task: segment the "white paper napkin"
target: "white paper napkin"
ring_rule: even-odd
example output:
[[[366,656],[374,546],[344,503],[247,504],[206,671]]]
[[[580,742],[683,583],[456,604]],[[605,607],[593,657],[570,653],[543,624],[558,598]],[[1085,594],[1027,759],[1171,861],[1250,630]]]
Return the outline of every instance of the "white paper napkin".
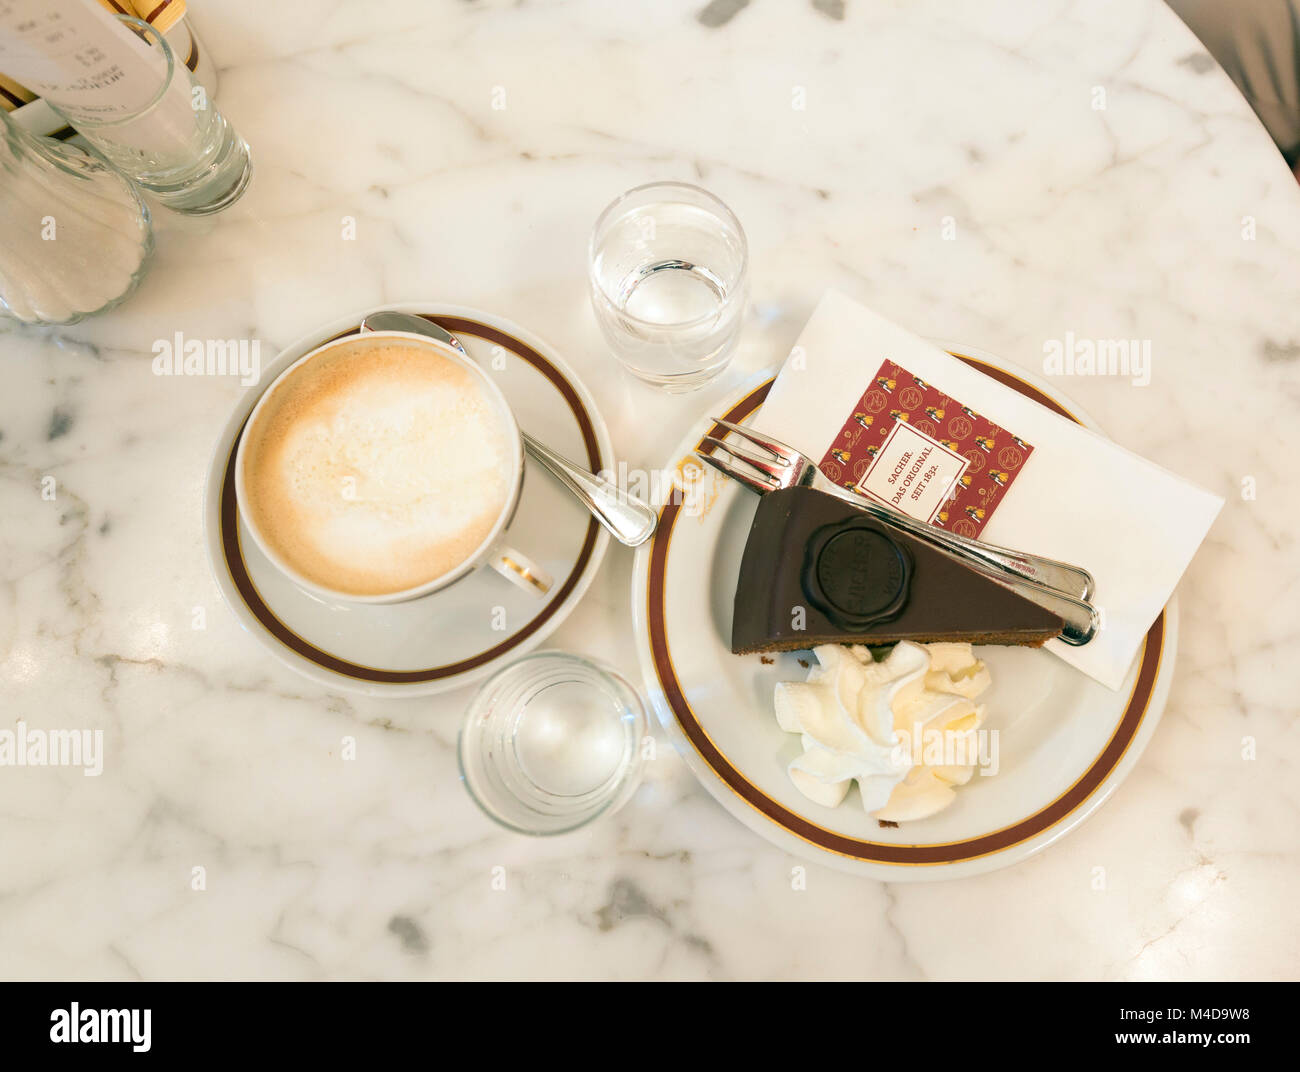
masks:
[[[1070,664],[1112,689],[1119,689],[1152,623],[1161,611],[1221,507],[1223,500],[1012,390],[839,293],[829,292],[818,305],[756,418],[755,426],[820,461],[883,362],[889,360],[1031,444],[1033,449],[980,534],[980,539],[1081,565],[1092,573],[1098,586],[1093,601],[1102,611],[1103,628],[1087,645],[1075,648],[1053,639],[1046,647]]]

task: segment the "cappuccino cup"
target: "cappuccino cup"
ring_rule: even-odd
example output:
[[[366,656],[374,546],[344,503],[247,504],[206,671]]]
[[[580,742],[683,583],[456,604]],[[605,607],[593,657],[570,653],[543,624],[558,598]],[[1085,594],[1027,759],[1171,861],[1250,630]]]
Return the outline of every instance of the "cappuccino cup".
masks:
[[[418,335],[386,330],[333,340],[303,356],[277,377],[255,405],[244,428],[236,456],[235,487],[240,513],[256,545],[280,571],[302,588],[327,599],[370,604],[399,603],[437,592],[487,565],[523,589],[542,596],[552,585],[549,575],[525,555],[505,544],[502,538],[518,504],[524,472],[522,439],[514,417],[500,389],[472,360],[440,342]]]

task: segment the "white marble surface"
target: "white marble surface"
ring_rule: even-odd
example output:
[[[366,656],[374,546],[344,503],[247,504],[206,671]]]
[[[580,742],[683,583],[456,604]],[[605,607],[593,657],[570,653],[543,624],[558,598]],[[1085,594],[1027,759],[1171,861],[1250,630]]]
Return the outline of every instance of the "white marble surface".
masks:
[[[222,67],[219,103],[255,147],[257,175],[244,202],[209,224],[160,220],[158,261],[142,289],[122,310],[64,330],[0,329],[0,702],[4,725],[102,728],[107,756],[100,779],[69,770],[0,768],[0,976],[49,978],[803,977],[1116,979],[1294,977],[1300,964],[1300,753],[1292,643],[1300,634],[1299,498],[1289,442],[1300,403],[1300,190],[1230,82],[1158,0],[822,1],[756,0],[714,29],[698,19],[705,0],[428,4],[194,0],[199,26]],[[453,746],[464,693],[428,700],[370,700],[325,693],[282,667],[222,607],[201,550],[200,492],[208,452],[241,388],[234,381],[153,377],[149,349],[159,336],[258,337],[268,352],[338,313],[388,300],[431,298],[498,310],[551,340],[587,378],[629,465],[657,466],[694,416],[785,352],[822,290],[835,285],[923,334],[968,342],[1040,370],[1044,340],[1065,336],[1151,338],[1153,381],[1061,380],[1118,441],[1224,494],[1229,502],[1182,585],[1182,651],[1166,717],[1135,772],[1094,819],[1032,861],[973,881],[890,887],[812,866],[806,891],[791,890],[792,860],[732,821],[667,753],[619,817],[563,839],[535,841],[501,833],[478,814],[457,783]],[[686,400],[663,397],[622,377],[603,353],[584,292],[585,236],[601,206],[626,186],[669,176],[702,182],[730,203],[749,230],[754,302],[737,365],[725,380]],[[637,671],[625,618],[631,554],[614,548],[583,604],[551,641]],[[341,217],[357,218],[357,240],[340,241]],[[45,475],[60,484],[54,504],[39,497]],[[346,735],[358,740],[356,761],[338,758]],[[193,867],[206,868],[206,890],[191,890]]]

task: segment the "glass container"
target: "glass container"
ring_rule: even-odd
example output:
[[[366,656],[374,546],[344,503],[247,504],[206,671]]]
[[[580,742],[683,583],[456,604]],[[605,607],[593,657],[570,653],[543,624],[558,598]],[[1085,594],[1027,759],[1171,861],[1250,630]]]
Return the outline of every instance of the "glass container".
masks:
[[[149,212],[132,185],[102,160],[74,147],[30,134],[0,110],[0,312],[27,323],[67,324],[118,305],[136,288],[145,273],[154,247]]]

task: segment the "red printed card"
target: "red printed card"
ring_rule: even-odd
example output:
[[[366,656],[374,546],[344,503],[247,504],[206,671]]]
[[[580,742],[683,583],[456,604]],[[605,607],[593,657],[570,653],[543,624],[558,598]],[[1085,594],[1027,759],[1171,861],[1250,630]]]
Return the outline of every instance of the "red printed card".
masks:
[[[1032,446],[888,360],[881,365],[866,392],[859,399],[819,465],[823,473],[833,481],[912,516],[968,537],[977,537],[1032,452]]]

